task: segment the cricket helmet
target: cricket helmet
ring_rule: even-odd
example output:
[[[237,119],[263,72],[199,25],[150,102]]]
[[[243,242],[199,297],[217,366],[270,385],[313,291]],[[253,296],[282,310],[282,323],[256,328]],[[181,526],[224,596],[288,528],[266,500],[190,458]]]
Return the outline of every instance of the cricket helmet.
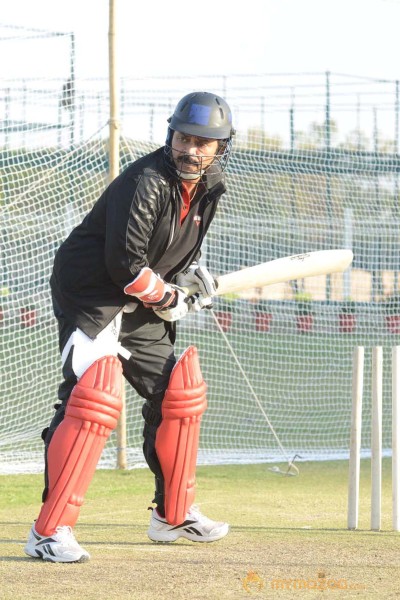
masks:
[[[229,106],[225,100],[218,95],[208,92],[193,92],[183,97],[178,103],[172,115],[168,120],[169,125],[165,148],[168,162],[172,162],[171,147],[173,135],[175,131],[185,134],[198,137],[219,140],[218,150],[214,161],[219,165],[222,171],[226,168],[232,145],[232,138],[235,133],[232,123],[232,114]],[[185,178],[184,174],[178,173],[180,177]]]
[[[190,135],[219,140],[227,140],[231,138],[234,133],[232,125],[232,116],[230,108],[224,99],[214,94],[207,92],[193,92],[183,97],[178,103],[173,114],[168,120],[169,126],[173,131],[178,131]]]

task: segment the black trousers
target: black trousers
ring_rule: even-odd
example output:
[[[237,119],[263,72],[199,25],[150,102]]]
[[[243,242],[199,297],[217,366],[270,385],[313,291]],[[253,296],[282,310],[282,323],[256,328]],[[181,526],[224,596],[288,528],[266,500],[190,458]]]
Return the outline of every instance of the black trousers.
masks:
[[[146,309],[140,303],[134,312],[123,313],[119,338],[122,349],[119,355],[123,368],[124,377],[145,401],[141,411],[145,421],[143,433],[144,440],[143,447],[144,458],[155,476],[155,501],[162,515],[164,508],[164,483],[161,469],[155,449],[156,431],[161,422],[161,406],[169,381],[171,372],[176,362],[174,351],[175,331],[171,324],[162,320],[150,309]],[[48,428],[44,430],[42,435],[46,449],[45,455],[47,464],[47,450],[54,432],[64,417],[66,404],[77,381],[77,377],[72,367],[74,347],[72,344],[63,366],[63,381],[60,385],[58,395],[59,401],[55,406],[56,412]],[[59,346],[61,353],[76,329],[64,317],[58,307],[54,304],[54,311],[59,325]],[[46,466],[44,500],[47,494],[48,484]]]

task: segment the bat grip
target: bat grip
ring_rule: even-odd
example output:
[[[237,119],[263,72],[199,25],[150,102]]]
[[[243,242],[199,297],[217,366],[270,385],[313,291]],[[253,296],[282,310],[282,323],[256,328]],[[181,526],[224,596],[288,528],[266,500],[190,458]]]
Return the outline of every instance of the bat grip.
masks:
[[[200,291],[198,290],[200,289],[198,285],[194,283],[189,286],[180,286],[180,290],[181,288],[187,296],[190,296]]]

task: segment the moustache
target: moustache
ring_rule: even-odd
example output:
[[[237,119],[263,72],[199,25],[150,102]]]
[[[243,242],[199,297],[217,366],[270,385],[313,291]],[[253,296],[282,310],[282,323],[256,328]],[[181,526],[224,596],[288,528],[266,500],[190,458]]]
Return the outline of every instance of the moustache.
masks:
[[[182,155],[180,155],[177,157],[177,161],[182,162],[182,163],[194,166],[201,166],[201,161],[199,161],[196,159],[186,154]]]

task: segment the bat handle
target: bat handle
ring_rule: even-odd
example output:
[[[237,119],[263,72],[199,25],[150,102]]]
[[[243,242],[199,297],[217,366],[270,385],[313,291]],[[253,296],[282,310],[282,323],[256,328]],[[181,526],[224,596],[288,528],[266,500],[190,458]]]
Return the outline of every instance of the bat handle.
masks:
[[[182,291],[188,296],[190,296],[198,292],[199,292],[199,286],[196,284],[192,284],[189,286],[179,286]]]

